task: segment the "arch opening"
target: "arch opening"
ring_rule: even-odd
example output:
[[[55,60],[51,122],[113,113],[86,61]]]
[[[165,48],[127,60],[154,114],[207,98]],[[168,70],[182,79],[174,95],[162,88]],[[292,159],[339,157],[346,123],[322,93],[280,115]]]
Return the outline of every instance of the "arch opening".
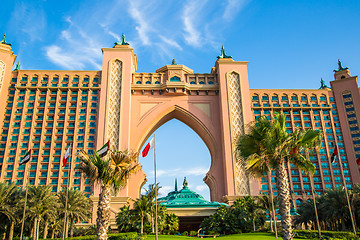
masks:
[[[186,176],[189,184],[189,188],[203,196],[207,200],[211,200],[209,186],[203,181],[211,166],[211,154],[207,145],[201,136],[190,126],[175,116],[171,118],[166,117],[153,127],[139,149],[139,152],[141,152],[149,140],[155,135],[157,170],[157,181],[162,188],[159,197],[165,197],[167,193],[174,190],[174,182],[176,178],[179,191],[182,187],[183,180]],[[141,192],[143,194],[148,185],[154,183],[154,159],[153,150],[144,158],[139,156],[139,162],[142,164],[147,180]]]

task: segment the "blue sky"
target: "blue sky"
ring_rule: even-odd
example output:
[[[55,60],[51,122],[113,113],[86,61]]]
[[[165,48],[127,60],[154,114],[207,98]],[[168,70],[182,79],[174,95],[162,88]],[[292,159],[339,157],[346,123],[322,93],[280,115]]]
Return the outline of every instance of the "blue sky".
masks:
[[[353,75],[358,75],[360,71],[359,57],[360,53],[360,0],[308,0],[296,1],[274,0],[186,0],[182,1],[168,0],[107,0],[53,1],[49,0],[25,1],[3,1],[0,11],[0,33],[7,32],[7,41],[13,43],[13,49],[22,65],[22,69],[58,69],[97,70],[101,69],[102,56],[101,47],[112,47],[124,31],[127,38],[138,57],[139,72],[153,72],[164,65],[169,64],[174,57],[179,64],[183,64],[200,73],[209,73],[214,64],[223,43],[228,54],[233,56],[234,60],[248,61],[250,88],[319,88],[321,76],[328,85],[333,76],[332,70],[337,67],[337,58],[341,59],[344,65],[349,67]],[[188,152],[194,152],[203,147],[204,158],[198,168],[208,168],[210,160],[206,158],[207,150],[202,142],[196,140],[197,135],[192,132],[182,138],[171,138],[184,132],[186,128],[176,120],[163,126],[159,131],[172,132],[171,137],[159,139],[159,143],[176,145],[184,142],[194,142]],[[195,188],[201,185],[203,174],[192,184]],[[187,159],[188,154],[184,154],[184,168],[194,161]],[[170,161],[176,153],[165,153],[166,158]],[[162,186],[171,186],[167,183]]]

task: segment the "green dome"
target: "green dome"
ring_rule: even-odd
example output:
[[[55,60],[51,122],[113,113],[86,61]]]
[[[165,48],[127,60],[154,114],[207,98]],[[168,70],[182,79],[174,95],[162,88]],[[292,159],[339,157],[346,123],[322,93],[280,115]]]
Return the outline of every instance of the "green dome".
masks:
[[[216,202],[211,202],[206,200],[199,194],[193,191],[188,188],[186,178],[184,180],[183,187],[180,191],[176,191],[176,190],[169,193],[166,197],[160,198],[157,200],[162,202],[158,205],[162,205],[168,208],[210,208],[219,207],[223,205],[227,206],[227,204]]]

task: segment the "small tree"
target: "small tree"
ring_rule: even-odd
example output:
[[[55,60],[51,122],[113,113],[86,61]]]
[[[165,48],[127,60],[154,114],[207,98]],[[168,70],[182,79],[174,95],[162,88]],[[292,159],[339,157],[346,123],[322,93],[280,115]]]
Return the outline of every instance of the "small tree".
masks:
[[[140,165],[138,163],[138,153],[130,153],[127,151],[120,151],[112,150],[109,157],[100,157],[97,152],[91,155],[86,154],[83,150],[80,154],[81,163],[79,167],[80,171],[85,173],[91,184],[95,183],[100,185],[100,190],[97,214],[97,240],[107,240],[107,232],[110,225],[110,213],[111,191],[117,193],[119,189],[125,187],[129,176],[140,169]]]

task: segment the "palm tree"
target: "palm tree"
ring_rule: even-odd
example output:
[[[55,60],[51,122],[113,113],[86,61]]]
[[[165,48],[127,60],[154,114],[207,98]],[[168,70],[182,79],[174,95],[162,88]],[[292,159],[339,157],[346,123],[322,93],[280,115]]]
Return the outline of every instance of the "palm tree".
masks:
[[[325,194],[323,196],[324,200],[321,204],[320,202],[320,206],[324,211],[325,209],[324,214],[326,219],[331,219],[335,221],[335,222],[339,222],[340,220],[341,226],[341,231],[345,231],[346,230],[345,221],[349,219],[349,212],[346,199],[344,187],[341,188],[333,189],[329,189],[325,190]]]
[[[134,227],[133,228],[134,223],[133,220],[134,220],[132,215],[133,215],[134,210],[130,210],[130,206],[128,205],[123,205],[125,206],[121,207],[116,217],[116,221],[119,233],[120,232],[129,232],[133,231]]]
[[[152,231],[153,233],[155,232],[154,225],[155,206],[155,198],[157,198],[156,194],[154,193],[159,193],[160,188],[161,188],[157,182],[157,191],[156,191],[155,186],[155,184],[150,184],[146,190],[146,194],[145,194],[149,200],[151,204],[150,208],[151,222]]]
[[[270,199],[268,195],[264,194],[260,196],[259,195],[257,200],[260,205],[264,210],[269,212],[270,226],[271,232],[273,232],[273,225],[272,221],[274,220],[276,223],[275,217],[276,219],[276,216],[272,210],[272,204],[274,204],[274,206],[277,206],[278,201],[277,197],[273,198],[273,203]]]
[[[127,151],[120,151],[112,150],[109,157],[101,158],[96,152],[91,155],[86,154],[83,150],[80,154],[81,163],[79,167],[80,171],[86,174],[91,184],[95,183],[100,185],[100,190],[97,213],[97,240],[107,240],[107,233],[110,223],[110,213],[111,191],[117,193],[119,189],[125,186],[130,175],[140,169],[140,165],[138,163],[138,157],[137,153],[130,153]]]
[[[315,210],[313,201],[315,201],[312,199],[308,199],[308,200],[303,202],[299,207],[298,205],[297,211],[299,215],[296,216],[296,223],[308,225],[310,223],[313,225],[316,221],[315,215],[314,212]],[[318,203],[316,204],[319,204],[318,199],[316,199]]]
[[[174,231],[179,229],[179,218],[173,213],[169,214],[167,214],[166,217],[166,225],[165,223],[166,228],[170,231]]]
[[[141,226],[140,233],[143,234],[144,224],[144,218],[146,217],[150,218],[150,214],[151,203],[150,203],[148,198],[144,195],[140,195],[142,196],[138,199],[136,201],[134,205],[134,210],[140,218],[141,222]]]
[[[15,200],[19,198],[14,197],[16,196],[18,192],[15,184],[9,184],[6,182],[0,182],[0,216],[3,215],[10,223],[10,230],[9,239],[12,239],[15,224],[16,220],[16,206]]]
[[[29,186],[28,195],[28,200],[27,205],[29,208],[28,212],[33,218],[34,223],[33,232],[34,234],[33,239],[36,240],[39,238],[39,228],[41,220],[43,220],[45,216],[52,213],[57,211],[58,205],[58,200],[56,196],[52,192],[52,186]]]
[[[70,221],[70,237],[73,237],[73,233],[74,223],[75,221],[79,222],[88,220],[90,218],[91,214],[91,206],[89,200],[82,191],[75,189],[69,189],[68,191],[67,210],[67,216],[68,222],[66,225],[66,236],[68,235],[69,223]],[[66,191],[65,191],[58,193],[59,200],[61,205],[61,209],[65,209],[66,195]]]
[[[304,156],[311,149],[317,147],[320,141],[321,132],[314,130],[309,130],[303,131],[296,128],[293,134],[289,134],[286,130],[284,114],[275,114],[274,118],[271,120],[264,116],[259,118],[250,125],[248,133],[238,137],[237,146],[238,156],[247,160],[247,169],[250,174],[259,176],[270,171],[270,169],[275,169],[276,182],[279,200],[279,210],[281,217],[281,223],[284,234],[283,238],[287,240],[293,238],[290,210],[291,210],[288,177],[285,165],[290,161],[300,169],[306,172],[314,172],[315,168],[313,164]]]

